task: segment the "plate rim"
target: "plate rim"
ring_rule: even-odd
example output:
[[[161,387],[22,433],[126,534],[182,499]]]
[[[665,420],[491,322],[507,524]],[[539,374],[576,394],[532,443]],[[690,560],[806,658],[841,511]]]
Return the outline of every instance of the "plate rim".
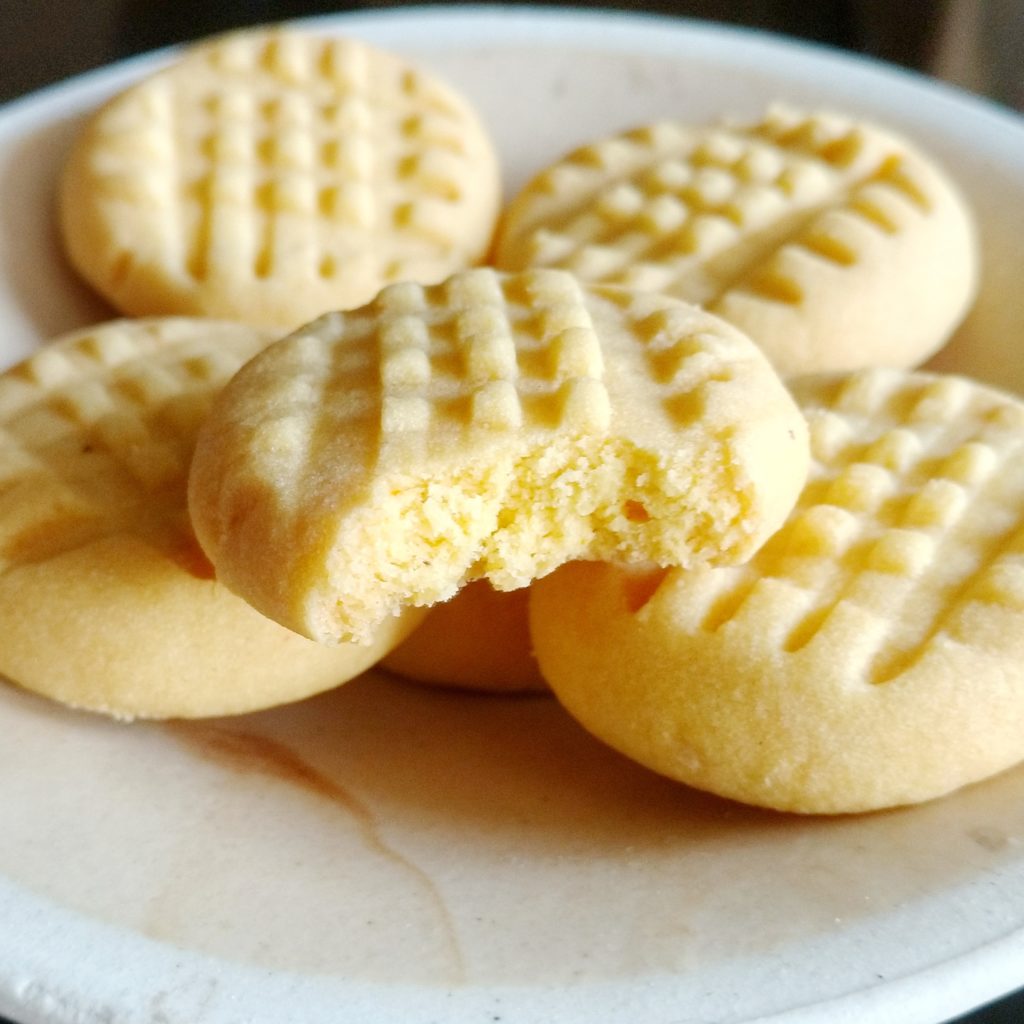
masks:
[[[1024,133],[1024,115],[994,100],[928,74],[877,58],[820,42],[747,26],[654,12],[555,4],[537,8],[517,3],[460,3],[453,6],[438,2],[324,13],[262,24],[287,25],[298,29],[319,30],[341,25],[365,26],[375,32],[421,24],[432,31],[444,27],[449,38],[440,49],[457,49],[482,26],[502,22],[502,42],[515,42],[515,35],[534,35],[539,25],[550,39],[562,41],[568,34],[575,42],[598,42],[603,51],[636,52],[636,45],[660,56],[678,56],[667,43],[666,36],[686,36],[718,42],[727,38],[741,53],[770,54],[784,48],[815,67],[840,65],[855,76],[879,77],[927,94],[929,99],[967,108],[972,116],[990,118],[1004,128]],[[102,87],[107,81],[138,74],[169,60],[198,39],[151,49],[79,72],[0,103],[0,122],[21,118],[24,108],[44,103],[67,92]],[[260,23],[239,28],[258,28]]]

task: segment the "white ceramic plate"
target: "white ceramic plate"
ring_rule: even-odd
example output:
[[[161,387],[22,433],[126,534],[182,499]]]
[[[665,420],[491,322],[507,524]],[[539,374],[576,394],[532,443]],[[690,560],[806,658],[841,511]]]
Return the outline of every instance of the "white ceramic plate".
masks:
[[[271,712],[199,725],[121,725],[63,710],[11,688],[0,690],[0,1008],[22,1024],[351,1024],[476,1024],[774,1022],[933,1024],[1024,983],[1024,771],[1013,772],[929,806],[867,817],[807,820],[744,809],[665,782],[601,748],[546,699],[495,699],[419,690],[368,676],[330,695]],[[984,286],[976,311],[938,363],[1024,392],[1024,127],[1017,117],[943,87],[875,64],[784,41],[686,22],[571,13],[462,8],[345,16],[313,23],[323,31],[345,31],[420,58],[471,95],[497,136],[511,188],[571,145],[660,115],[699,119],[727,111],[753,114],[771,98],[847,107],[904,129],[946,161],[977,208],[984,239]],[[0,114],[0,362],[11,363],[51,334],[110,315],[68,272],[58,255],[52,213],[54,175],[82,113],[166,57],[156,56],[94,73],[11,105]]]

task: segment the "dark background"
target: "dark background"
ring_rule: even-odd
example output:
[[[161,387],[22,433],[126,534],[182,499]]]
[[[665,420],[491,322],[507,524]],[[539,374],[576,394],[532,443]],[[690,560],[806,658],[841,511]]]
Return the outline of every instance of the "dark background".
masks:
[[[603,3],[574,0],[577,4],[670,14],[750,26],[834,45],[920,69],[1024,111],[1024,0],[622,0]],[[79,72],[131,54],[236,26],[336,11],[399,6],[395,1],[330,3],[312,0],[67,0],[0,0],[0,101]]]
[[[874,56],[928,73],[1024,112],[1024,0],[681,0],[623,0],[619,3],[583,4],[707,19],[787,34]],[[393,2],[329,4],[312,0],[175,0],[0,0],[0,102],[85,70],[140,52],[237,26],[342,10],[400,6]],[[1024,1024],[1024,989],[1019,994],[957,1020],[957,1024]]]

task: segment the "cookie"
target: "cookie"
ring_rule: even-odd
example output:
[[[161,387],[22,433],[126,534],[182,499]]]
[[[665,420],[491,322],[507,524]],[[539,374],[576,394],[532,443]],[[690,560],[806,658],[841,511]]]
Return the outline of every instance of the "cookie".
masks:
[[[394,56],[349,39],[319,37],[279,28],[229,34],[185,51],[175,63],[118,96],[96,114],[81,134],[64,171],[60,196],[61,224],[66,251],[77,270],[120,311],[131,315],[176,314],[213,316],[289,330],[327,310],[357,306],[371,299],[385,283],[400,280],[437,281],[485,256],[501,203],[497,159],[487,133],[466,101],[431,75]]]
[[[414,628],[416,616],[387,621],[366,647],[324,648],[264,618],[214,580],[214,571],[197,546],[187,517],[186,482],[195,436],[213,396],[236,369],[271,339],[262,332],[230,323],[170,318],[108,323],[66,335],[0,376],[0,670],[10,681],[66,704],[125,718],[194,717],[237,713],[295,700],[343,682],[374,662]]]
[[[547,689],[533,653],[528,624],[528,587],[506,592],[495,591],[486,581],[480,580],[468,584],[449,600],[432,607],[421,625],[401,644],[381,661],[381,667],[407,679],[428,684],[487,692],[520,692],[543,691]]]
[[[1024,757],[1024,403],[962,378],[876,370],[798,381],[793,388],[810,423],[813,462],[807,488],[784,526],[746,566],[644,575],[600,565],[569,566],[531,588],[531,630],[541,668],[557,696],[587,729],[632,758],[675,779],[737,800],[789,811],[828,813],[864,811],[928,800],[1005,769]]]
[[[479,268],[427,289],[412,283],[390,286],[362,310],[327,315],[267,349],[243,368],[221,395],[197,445],[190,485],[190,508],[198,539],[226,585],[281,624],[323,642],[361,638],[400,608],[446,600],[465,582],[486,578],[499,590],[516,590],[575,557],[690,565],[746,559],[782,522],[803,483],[808,457],[805,424],[788,393],[757,348],[735,328],[677,299],[613,288],[583,288],[566,272],[543,270],[508,276]]]
[[[662,291],[698,303],[737,326],[759,343],[780,372],[791,374],[847,370],[876,365],[907,368],[919,364],[942,345],[965,314],[975,294],[978,262],[972,218],[953,184],[932,160],[895,133],[834,113],[807,113],[775,106],[759,122],[696,127],[669,121],[634,130],[579,149],[537,176],[509,205],[496,245],[496,265],[508,270],[545,266],[567,268],[585,280]]]

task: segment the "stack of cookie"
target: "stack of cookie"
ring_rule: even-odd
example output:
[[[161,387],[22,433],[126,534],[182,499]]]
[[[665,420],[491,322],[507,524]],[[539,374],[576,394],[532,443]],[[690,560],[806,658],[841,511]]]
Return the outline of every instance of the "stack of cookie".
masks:
[[[841,116],[773,109],[756,123],[652,124],[580,149],[538,175],[499,218],[498,164],[484,128],[461,97],[404,61],[353,42],[264,29],[205,43],[101,109],[77,143],[62,181],[62,225],[69,258],[130,319],[58,340],[0,379],[6,565],[0,578],[1,670],[16,682],[69,704],[125,717],[207,716],[270,706],[332,687],[377,662],[414,679],[497,690],[547,688],[594,734],[655,771],[732,798],[791,811],[837,813],[923,801],[1003,769],[1024,757],[1024,404],[970,381],[912,371],[950,337],[975,295],[977,259],[971,217],[946,175],[901,137]],[[40,660],[34,638],[59,624],[70,654],[58,665]]]

